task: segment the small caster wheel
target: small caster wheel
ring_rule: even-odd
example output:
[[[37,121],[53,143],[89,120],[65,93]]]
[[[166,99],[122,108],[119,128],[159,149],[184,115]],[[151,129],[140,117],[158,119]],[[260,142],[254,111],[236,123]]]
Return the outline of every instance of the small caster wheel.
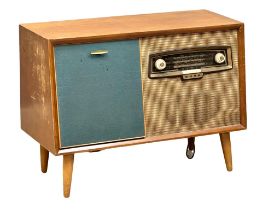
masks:
[[[188,159],[192,159],[194,157],[195,151],[195,143],[194,145],[195,138],[193,137],[191,138],[189,138],[188,141],[188,145],[186,151],[186,155]]]
[[[195,149],[192,149],[192,150],[188,147],[187,146],[186,155],[188,159],[192,159],[193,158],[195,153]]]

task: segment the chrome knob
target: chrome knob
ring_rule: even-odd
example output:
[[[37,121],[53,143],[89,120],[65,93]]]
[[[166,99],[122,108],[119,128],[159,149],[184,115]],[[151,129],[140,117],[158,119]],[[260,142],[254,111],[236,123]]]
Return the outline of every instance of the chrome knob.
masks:
[[[226,58],[224,54],[222,53],[217,53],[215,56],[215,62],[219,64],[223,63],[224,61],[225,63]]]
[[[157,70],[162,70],[166,68],[166,62],[162,59],[157,59],[155,63],[155,66]]]

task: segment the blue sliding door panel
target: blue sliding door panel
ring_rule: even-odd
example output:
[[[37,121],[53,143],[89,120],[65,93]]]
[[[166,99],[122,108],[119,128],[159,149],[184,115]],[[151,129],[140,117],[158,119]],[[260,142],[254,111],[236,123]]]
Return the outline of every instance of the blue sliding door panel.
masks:
[[[60,139],[61,147],[69,147],[79,145],[134,138],[144,137],[144,125],[142,101],[142,90],[140,64],[139,45],[138,40],[129,40],[127,41],[120,41],[90,44],[64,45],[55,46],[55,58],[56,76],[58,103],[58,110],[60,133]],[[102,55],[91,55],[90,53],[96,50],[107,50],[109,53]]]

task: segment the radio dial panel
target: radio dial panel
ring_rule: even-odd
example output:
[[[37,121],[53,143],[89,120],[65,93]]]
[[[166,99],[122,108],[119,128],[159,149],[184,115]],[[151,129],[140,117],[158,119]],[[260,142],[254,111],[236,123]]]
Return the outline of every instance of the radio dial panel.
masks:
[[[228,70],[232,69],[232,55],[230,46],[215,46],[211,47],[206,47],[177,50],[150,54],[149,59],[149,78],[158,78],[180,76],[184,79],[193,79],[202,78],[205,72],[206,73]]]

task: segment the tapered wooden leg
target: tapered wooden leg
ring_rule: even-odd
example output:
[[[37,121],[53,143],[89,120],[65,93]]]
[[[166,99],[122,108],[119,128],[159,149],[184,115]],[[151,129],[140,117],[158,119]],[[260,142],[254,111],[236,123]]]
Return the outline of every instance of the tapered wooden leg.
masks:
[[[226,167],[228,171],[232,171],[232,157],[231,148],[230,133],[220,133],[220,138],[223,151]]]
[[[64,197],[67,198],[70,196],[71,185],[72,179],[73,166],[74,160],[74,154],[68,154],[63,156],[63,185]]]
[[[41,166],[41,170],[44,174],[45,172],[46,174],[48,167],[49,151],[44,148],[44,147],[40,145],[40,152]]]

